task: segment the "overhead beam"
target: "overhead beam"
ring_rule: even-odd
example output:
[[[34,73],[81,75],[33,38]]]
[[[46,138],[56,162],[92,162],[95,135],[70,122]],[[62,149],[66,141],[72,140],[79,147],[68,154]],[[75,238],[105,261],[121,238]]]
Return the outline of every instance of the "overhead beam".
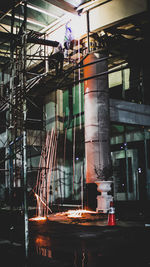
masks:
[[[74,14],[78,14],[78,13],[75,9],[73,5],[72,7],[72,5],[68,3],[63,0],[44,0],[44,1],[56,6],[66,11]]]
[[[31,43],[45,45],[49,46],[56,47],[58,46],[59,42],[45,39],[33,37],[28,36],[27,41],[27,43]],[[0,32],[0,39],[2,39],[6,41],[6,42],[9,41],[11,40],[9,39],[14,39],[19,45],[19,39],[21,39],[17,37],[20,37],[16,34],[13,34],[4,32]]]
[[[89,1],[85,3],[80,5],[77,7],[77,11],[82,11],[82,13],[83,13],[94,8],[98,6],[106,3],[110,1],[113,1],[111,0],[95,0],[93,1]]]
[[[141,37],[141,31],[140,30],[136,30],[136,28],[131,28],[133,29],[111,29],[107,31],[110,32],[114,34],[118,34],[127,35],[135,37]]]

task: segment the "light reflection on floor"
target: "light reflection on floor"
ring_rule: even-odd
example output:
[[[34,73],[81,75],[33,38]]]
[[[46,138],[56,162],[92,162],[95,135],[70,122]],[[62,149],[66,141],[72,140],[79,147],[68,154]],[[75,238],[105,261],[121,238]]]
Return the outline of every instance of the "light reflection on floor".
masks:
[[[50,258],[52,258],[52,254],[51,245],[50,239],[49,237],[45,237],[45,236],[40,235],[36,237],[35,242],[36,253],[39,255],[44,256]]]
[[[78,243],[78,245],[74,244],[74,241],[72,241],[68,244],[63,241],[59,243],[58,241],[54,240],[47,236],[38,235],[34,240],[35,250],[37,254],[38,255],[50,258],[54,260],[58,260],[61,262],[65,262],[70,265],[68,266],[75,267],[79,267],[79,266],[83,267],[90,266],[92,267],[92,265],[88,265],[86,264],[94,264],[94,263],[97,259],[96,257],[102,256],[101,252],[98,252],[96,256],[94,253],[94,258],[91,252],[91,251],[86,248],[84,242],[80,242],[80,246]],[[63,243],[64,242],[64,245],[62,245]],[[93,266],[97,266],[95,265],[93,265]]]
[[[140,235],[141,242],[139,244],[139,238],[135,230],[135,224],[126,223],[122,224],[117,221],[117,226],[113,227],[107,226],[107,216],[102,216],[102,218],[92,214],[86,216],[86,218],[72,218],[68,217],[62,213],[58,214],[52,214],[45,220],[38,221],[34,220],[30,221],[32,230],[30,236],[30,248],[32,252],[59,262],[60,266],[79,267],[97,267],[112,266],[112,264],[121,267],[137,266],[144,267],[148,265],[143,265],[143,258],[146,259],[145,254],[145,243],[141,241],[144,239],[144,235]],[[127,260],[130,259],[130,262]],[[140,225],[140,229],[142,229]]]

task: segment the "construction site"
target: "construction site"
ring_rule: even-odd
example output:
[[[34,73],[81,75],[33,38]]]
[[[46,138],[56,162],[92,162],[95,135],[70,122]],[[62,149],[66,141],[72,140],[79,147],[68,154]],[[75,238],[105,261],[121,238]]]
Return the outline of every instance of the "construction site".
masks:
[[[149,93],[150,75],[150,42],[149,38],[150,20],[150,5],[148,0],[137,0],[133,1],[123,0],[72,0],[32,0],[26,1],[9,0],[1,2],[0,13],[0,217],[2,224],[0,234],[0,249],[4,252],[5,258],[11,251],[13,244],[19,244],[19,248],[25,261],[20,258],[18,262],[14,256],[16,266],[47,266],[94,267],[106,264],[110,265],[109,261],[105,261],[111,249],[114,245],[114,249],[111,255],[117,266],[148,266],[150,259],[147,255],[147,246],[137,247],[138,241],[145,245],[149,235],[150,217],[150,101]],[[121,265],[115,253],[115,248],[123,256],[123,248],[127,248],[127,253],[131,259],[131,265],[126,261]],[[42,259],[32,258],[35,254],[41,257],[51,259],[51,263]],[[137,250],[142,251],[140,256],[135,259]],[[94,239],[97,245],[97,249],[93,253]],[[136,247],[131,256],[130,247]],[[98,243],[101,238],[104,245]],[[13,251],[15,256],[17,245]],[[106,239],[111,239],[109,245]],[[59,242],[55,236],[59,235]]]

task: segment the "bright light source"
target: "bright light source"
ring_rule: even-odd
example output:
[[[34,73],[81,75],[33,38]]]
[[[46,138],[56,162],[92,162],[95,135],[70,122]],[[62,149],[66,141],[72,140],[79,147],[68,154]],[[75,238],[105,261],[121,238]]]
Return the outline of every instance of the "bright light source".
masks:
[[[79,6],[80,5],[82,1],[80,0],[75,0],[76,7],[77,6]]]
[[[72,15],[69,24],[72,30],[73,35],[75,39],[78,39],[85,33],[86,29],[85,31],[86,27],[86,23],[84,17],[85,16],[80,16]]]
[[[77,210],[68,210],[68,212],[66,212],[67,216],[67,217],[72,218],[79,218],[83,216],[85,214],[96,214],[96,212],[94,211],[84,210],[81,209]]]
[[[29,221],[45,221],[46,219],[46,217],[42,217],[38,216],[36,217],[30,218]]]

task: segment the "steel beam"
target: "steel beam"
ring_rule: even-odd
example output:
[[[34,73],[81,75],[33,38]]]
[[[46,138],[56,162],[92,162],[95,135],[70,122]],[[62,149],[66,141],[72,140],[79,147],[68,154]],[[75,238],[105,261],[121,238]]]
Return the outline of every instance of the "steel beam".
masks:
[[[63,0],[44,0],[44,1],[56,6],[66,11],[71,13],[78,14],[78,13],[72,5],[67,2]]]
[[[44,45],[55,47],[57,47],[59,43],[60,42],[49,40],[48,40],[40,38],[32,37],[28,36],[27,39],[27,43],[39,44]],[[4,32],[0,32],[0,39],[3,39],[7,41],[5,42],[10,42],[10,38],[11,39],[15,40],[19,45],[20,43],[19,36],[17,34],[13,34]]]

